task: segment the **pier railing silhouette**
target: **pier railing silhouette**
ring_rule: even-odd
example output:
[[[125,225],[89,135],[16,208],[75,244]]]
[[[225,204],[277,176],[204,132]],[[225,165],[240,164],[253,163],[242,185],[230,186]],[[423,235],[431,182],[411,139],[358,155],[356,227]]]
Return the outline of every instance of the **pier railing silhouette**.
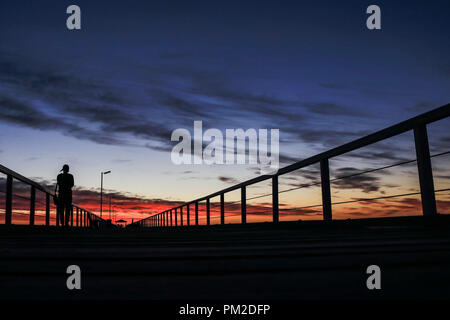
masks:
[[[13,200],[14,181],[16,180],[21,182],[30,187],[29,208],[29,219],[27,224],[31,226],[35,225],[36,215],[36,192],[42,192],[45,196],[45,226],[51,226],[50,215],[51,202],[53,201],[54,193],[46,188],[46,187],[32,180],[27,178],[12,170],[0,164],[0,173],[6,175],[5,205],[4,224],[9,225],[14,224],[12,220],[13,212]],[[69,222],[69,226],[74,227],[90,227],[103,220],[92,212],[76,204],[72,204],[71,216]],[[59,226],[59,220],[57,214],[55,224]]]
[[[240,206],[241,224],[247,223],[247,200],[258,198],[263,196],[247,198],[246,193],[248,186],[271,179],[272,185],[272,190],[271,194],[272,198],[272,221],[275,223],[279,222],[279,193],[287,191],[278,191],[278,177],[311,165],[320,164],[320,182],[301,186],[294,189],[317,185],[321,185],[322,203],[318,205],[296,208],[301,209],[322,206],[323,220],[332,220],[332,205],[389,198],[421,194],[422,212],[424,216],[432,216],[437,215],[435,193],[449,191],[450,189],[435,190],[434,186],[431,162],[432,157],[449,154],[449,151],[430,156],[427,128],[428,124],[450,117],[450,103],[366,136],[279,169],[274,175],[262,175],[194,200],[187,202],[141,220],[135,222],[130,226],[139,227],[163,227],[186,226],[191,225],[191,206],[193,206],[195,218],[195,225],[199,225],[199,203],[206,200],[206,226],[211,224],[211,199],[220,196],[220,224],[225,224],[225,203],[224,198],[225,194],[239,189],[241,195]],[[366,173],[393,167],[412,162],[417,162],[420,192],[338,202],[332,203],[330,182]],[[330,180],[329,159],[336,157],[398,135],[413,130],[416,155],[416,159],[401,162],[396,164],[364,171]]]

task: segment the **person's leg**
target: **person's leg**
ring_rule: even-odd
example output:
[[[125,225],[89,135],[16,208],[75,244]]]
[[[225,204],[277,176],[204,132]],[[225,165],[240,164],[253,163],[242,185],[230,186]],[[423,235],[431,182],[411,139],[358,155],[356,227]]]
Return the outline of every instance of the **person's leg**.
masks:
[[[65,202],[63,205],[62,215],[64,223],[64,226],[66,226],[66,220],[67,210],[67,206]]]
[[[64,226],[64,205],[60,202],[57,207],[57,225],[60,226]]]
[[[71,203],[67,202],[69,203],[66,203],[65,208],[66,206],[65,211],[65,224],[66,226],[70,226],[71,210]]]
[[[60,217],[60,206],[58,203],[56,206],[56,226],[59,226],[60,224],[59,215]]]

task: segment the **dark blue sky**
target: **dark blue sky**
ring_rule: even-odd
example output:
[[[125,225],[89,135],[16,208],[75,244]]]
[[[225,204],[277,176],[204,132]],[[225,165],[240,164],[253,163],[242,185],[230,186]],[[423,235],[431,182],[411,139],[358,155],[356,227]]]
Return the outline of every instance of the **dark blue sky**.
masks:
[[[147,173],[158,180],[158,172],[185,170],[171,165],[167,150],[171,150],[170,131],[180,127],[192,129],[193,120],[203,120],[206,127],[225,128],[279,128],[281,133],[281,153],[285,164],[450,102],[450,80],[449,1],[443,1],[109,1],[56,1],[3,1],[0,6],[0,114],[2,163],[15,167],[18,171],[33,172],[25,158],[34,158],[43,169],[45,178],[53,177],[54,164],[47,155],[53,148],[59,163],[71,161],[86,173],[79,183],[92,186],[91,174],[103,163],[113,166],[133,161],[137,176],[147,169],[146,164],[150,159],[159,166],[157,172]],[[382,30],[370,31],[365,27],[366,7],[371,4],[380,5],[382,13]],[[71,4],[80,5],[82,13],[82,31],[66,30],[66,7]],[[139,193],[146,186],[118,179],[116,186]],[[253,176],[253,170],[237,171],[232,178],[239,180]],[[219,174],[220,169],[196,168],[206,177]],[[74,146],[95,155],[88,160],[72,150]],[[384,151],[413,151],[408,147],[392,146]],[[36,139],[52,140],[36,147]],[[18,145],[26,146],[18,151]]]

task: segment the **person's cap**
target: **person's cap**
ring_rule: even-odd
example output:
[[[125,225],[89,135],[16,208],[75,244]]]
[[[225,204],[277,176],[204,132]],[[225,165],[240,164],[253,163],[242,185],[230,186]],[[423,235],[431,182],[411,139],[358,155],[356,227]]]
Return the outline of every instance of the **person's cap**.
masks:
[[[61,171],[69,171],[69,167],[66,163],[64,166],[63,164],[63,169],[62,167]]]

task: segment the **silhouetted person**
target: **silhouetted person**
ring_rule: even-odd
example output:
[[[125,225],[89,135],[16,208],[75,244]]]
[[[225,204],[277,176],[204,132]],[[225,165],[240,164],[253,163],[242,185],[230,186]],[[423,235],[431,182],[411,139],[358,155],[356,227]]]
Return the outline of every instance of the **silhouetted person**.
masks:
[[[68,173],[69,171],[69,167],[66,163],[62,169],[63,173],[60,173],[57,177],[57,184],[55,188],[55,195],[58,190],[57,201],[57,220],[60,222],[61,226],[68,226],[72,211],[72,188],[74,185],[74,180],[73,175]]]

